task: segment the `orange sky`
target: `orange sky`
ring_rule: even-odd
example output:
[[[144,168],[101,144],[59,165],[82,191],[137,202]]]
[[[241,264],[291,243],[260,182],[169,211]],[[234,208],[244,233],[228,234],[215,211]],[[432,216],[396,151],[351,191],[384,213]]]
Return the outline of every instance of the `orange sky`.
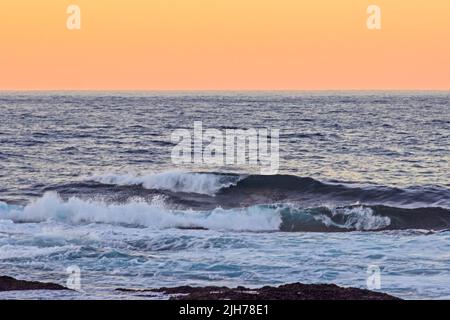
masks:
[[[450,89],[450,0],[442,0],[220,0],[0,0],[0,90],[20,90],[24,89],[49,90],[288,90],[365,89]],[[369,31],[366,26],[367,15],[366,10],[369,4],[379,5],[382,10],[382,30]],[[77,4],[81,9],[81,30],[71,31],[66,28],[66,9],[69,4]]]

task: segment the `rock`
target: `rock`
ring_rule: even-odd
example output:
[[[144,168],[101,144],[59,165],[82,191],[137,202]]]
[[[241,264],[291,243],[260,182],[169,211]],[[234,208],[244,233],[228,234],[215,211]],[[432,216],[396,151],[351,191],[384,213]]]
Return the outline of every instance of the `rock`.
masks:
[[[142,290],[124,289],[116,289],[120,291],[133,292],[158,292],[171,295],[170,299],[181,300],[401,300],[398,298],[384,293],[371,291],[364,289],[339,287],[333,284],[311,284],[293,283],[283,285],[276,287],[267,286],[256,289],[251,289],[240,286],[236,288],[220,287],[213,286],[201,287],[182,286],[178,287]]]
[[[6,276],[0,276],[0,291],[26,290],[70,290],[58,284],[33,281],[18,280],[14,278]]]

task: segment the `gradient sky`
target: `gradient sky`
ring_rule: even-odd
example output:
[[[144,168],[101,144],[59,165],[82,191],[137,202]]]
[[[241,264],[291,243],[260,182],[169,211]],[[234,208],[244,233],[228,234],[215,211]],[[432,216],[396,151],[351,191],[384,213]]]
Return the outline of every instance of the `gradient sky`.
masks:
[[[450,89],[450,0],[442,0],[220,0],[0,0],[0,90],[46,89],[53,90],[273,90],[382,89]],[[382,10],[382,31],[368,30],[366,26],[367,15],[366,10],[369,4],[379,5]],[[81,30],[71,31],[66,28],[66,9],[69,4],[78,4],[81,9]]]

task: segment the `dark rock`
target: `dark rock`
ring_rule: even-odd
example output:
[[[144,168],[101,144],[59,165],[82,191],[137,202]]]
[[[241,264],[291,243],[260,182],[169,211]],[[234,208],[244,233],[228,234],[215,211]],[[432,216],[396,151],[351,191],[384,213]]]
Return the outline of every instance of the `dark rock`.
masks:
[[[310,284],[295,283],[282,285],[278,287],[265,286],[257,289],[251,289],[240,286],[236,288],[220,287],[213,286],[201,287],[182,286],[169,288],[149,289],[145,290],[141,289],[118,289],[116,290],[127,292],[158,292],[171,295],[170,299],[181,300],[400,300],[400,299],[384,293],[376,292],[364,289],[339,287],[333,284]]]
[[[14,278],[6,276],[0,276],[0,291],[26,290],[68,290],[68,289],[58,284],[33,281],[18,280]]]

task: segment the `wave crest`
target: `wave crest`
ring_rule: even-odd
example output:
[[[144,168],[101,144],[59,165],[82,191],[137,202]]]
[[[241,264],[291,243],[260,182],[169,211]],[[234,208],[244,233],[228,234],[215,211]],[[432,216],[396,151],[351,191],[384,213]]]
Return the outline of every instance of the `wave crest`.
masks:
[[[71,198],[66,201],[62,200],[56,193],[46,193],[43,197],[23,208],[13,206],[5,208],[0,208],[0,219],[9,219],[15,222],[40,222],[52,220],[70,223],[102,223],[144,227],[159,229],[172,228],[185,228],[242,231],[276,231],[281,223],[281,218],[271,210],[254,207],[231,210],[226,210],[219,208],[204,212],[168,210],[162,206],[159,198],[154,204],[136,200],[123,204],[109,204],[99,201],[88,201],[77,198]]]
[[[98,223],[158,229],[172,228],[262,232],[263,231],[308,232],[380,231],[387,230],[421,229],[426,230],[448,230],[450,226],[450,210],[441,208],[423,208],[409,209],[375,205],[376,206],[358,205],[335,207],[318,207],[304,208],[291,204],[281,204],[257,205],[239,208],[225,209],[218,207],[212,210],[197,211],[189,210],[174,210],[165,207],[164,200],[161,196],[156,196],[151,203],[136,199],[116,205],[102,201],[88,200],[73,197],[63,201],[56,193],[46,193],[43,197],[23,207],[0,203],[0,219],[8,219],[14,222],[34,222],[55,221],[72,224],[91,223]]]
[[[96,175],[88,179],[93,181],[105,184],[111,184],[124,186],[131,185],[141,185],[147,189],[166,190],[175,192],[198,193],[212,196],[222,189],[236,184],[240,178],[236,175],[223,175],[204,173],[197,173],[177,171],[170,171],[161,173],[141,175],[127,174],[120,175],[116,174],[110,174]]]
[[[404,188],[363,184],[337,182],[324,182],[308,177],[301,177],[289,175],[243,175],[223,173],[202,173],[174,171],[160,173],[139,175],[127,174],[108,174],[98,175],[88,178],[92,185],[88,184],[80,186],[71,184],[67,186],[56,186],[53,190],[61,193],[74,190],[82,192],[85,186],[89,191],[102,192],[103,188],[107,191],[118,191],[107,189],[113,186],[120,186],[131,195],[135,193],[142,195],[146,190],[150,193],[157,192],[174,195],[174,193],[186,193],[190,195],[177,194],[174,201],[189,202],[196,196],[200,196],[199,200],[207,203],[212,201],[215,206],[226,207],[248,206],[266,203],[277,203],[281,201],[292,203],[301,203],[311,206],[316,206],[322,203],[342,204],[355,203],[363,203],[369,205],[382,205],[406,208],[437,207],[450,209],[450,190],[442,186],[413,186]],[[205,196],[214,197],[214,200],[206,199]]]

